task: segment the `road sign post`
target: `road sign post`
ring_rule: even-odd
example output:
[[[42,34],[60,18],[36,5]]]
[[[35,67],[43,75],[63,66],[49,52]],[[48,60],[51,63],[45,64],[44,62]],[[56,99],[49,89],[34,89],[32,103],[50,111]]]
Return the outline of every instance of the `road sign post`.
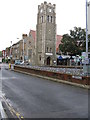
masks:
[[[83,52],[82,54],[82,58],[83,70],[83,74],[86,76],[90,76],[90,57],[89,59],[90,55],[90,52],[86,53],[88,52]]]

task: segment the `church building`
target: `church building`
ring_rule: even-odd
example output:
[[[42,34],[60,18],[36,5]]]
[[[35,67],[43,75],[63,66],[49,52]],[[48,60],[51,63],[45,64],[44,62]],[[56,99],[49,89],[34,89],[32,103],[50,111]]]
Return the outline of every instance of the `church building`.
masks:
[[[38,65],[42,66],[47,65],[54,65],[56,60],[56,11],[55,13],[56,6],[55,4],[51,5],[53,4],[45,2],[43,3],[40,4],[42,5],[38,5],[37,23],[36,28],[36,36],[35,51],[35,64]]]

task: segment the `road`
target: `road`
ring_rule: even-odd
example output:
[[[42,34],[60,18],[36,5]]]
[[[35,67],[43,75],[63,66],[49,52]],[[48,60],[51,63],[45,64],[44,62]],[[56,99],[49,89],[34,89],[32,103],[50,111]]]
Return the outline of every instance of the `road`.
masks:
[[[13,108],[17,111],[25,118],[87,118],[88,116],[88,90],[86,89],[81,88],[73,86],[60,83],[58,83],[41,78],[36,77],[23,74],[8,70],[5,69],[5,65],[3,65],[2,70],[2,91],[6,98],[9,103],[10,104],[11,104]]]

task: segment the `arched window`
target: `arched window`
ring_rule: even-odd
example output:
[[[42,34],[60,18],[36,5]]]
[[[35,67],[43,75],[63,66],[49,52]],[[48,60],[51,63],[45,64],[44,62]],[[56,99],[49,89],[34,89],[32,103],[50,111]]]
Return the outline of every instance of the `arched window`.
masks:
[[[52,15],[51,17],[51,24],[52,22]]]
[[[41,22],[42,20],[42,24],[43,22],[43,15],[41,19],[42,19]]]
[[[47,21],[49,22],[49,14],[47,17]]]
[[[39,55],[39,59],[41,62],[41,55]]]

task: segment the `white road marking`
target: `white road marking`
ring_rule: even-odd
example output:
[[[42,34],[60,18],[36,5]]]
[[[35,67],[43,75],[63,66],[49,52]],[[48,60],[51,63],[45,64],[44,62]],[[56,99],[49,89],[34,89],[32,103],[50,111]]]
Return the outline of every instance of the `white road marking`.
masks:
[[[0,79],[4,80],[2,79],[16,79],[18,77],[3,77],[1,78]]]

